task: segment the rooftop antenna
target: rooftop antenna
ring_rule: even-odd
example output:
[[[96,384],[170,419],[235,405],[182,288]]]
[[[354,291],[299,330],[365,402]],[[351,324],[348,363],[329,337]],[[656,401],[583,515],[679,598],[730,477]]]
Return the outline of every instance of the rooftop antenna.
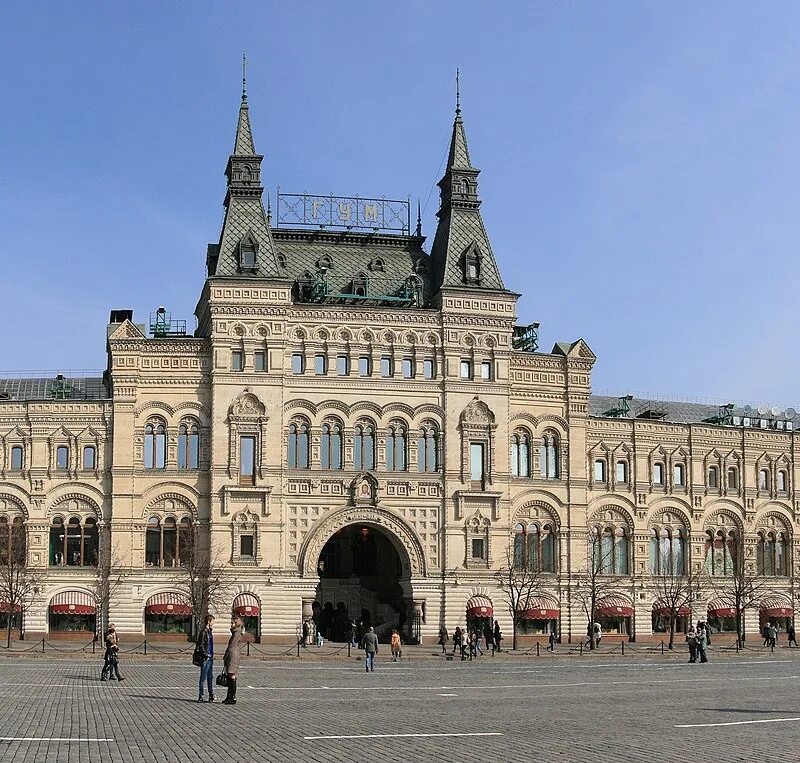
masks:
[[[242,60],[242,100],[245,101],[247,100],[246,87],[247,65],[246,53],[243,53]]]
[[[456,114],[458,117],[461,113],[460,102],[460,74],[459,69],[457,66],[456,79]]]

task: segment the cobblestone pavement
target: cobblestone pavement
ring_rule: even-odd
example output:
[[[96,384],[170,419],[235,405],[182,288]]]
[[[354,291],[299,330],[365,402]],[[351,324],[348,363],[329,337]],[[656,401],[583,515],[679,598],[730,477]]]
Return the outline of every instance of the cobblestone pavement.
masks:
[[[189,659],[123,660],[124,683],[100,683],[100,661],[19,657],[0,660],[0,761],[185,761],[234,759],[238,761],[290,761],[419,760],[516,762],[521,759],[553,761],[678,761],[700,755],[734,761],[795,761],[800,737],[800,659],[784,654],[756,657],[715,654],[707,665],[637,659],[568,659],[503,661],[485,657],[475,663],[421,661],[391,662],[382,649],[374,674],[365,674],[361,660],[321,663],[244,661],[240,671],[239,703],[235,706],[197,704],[197,672]]]

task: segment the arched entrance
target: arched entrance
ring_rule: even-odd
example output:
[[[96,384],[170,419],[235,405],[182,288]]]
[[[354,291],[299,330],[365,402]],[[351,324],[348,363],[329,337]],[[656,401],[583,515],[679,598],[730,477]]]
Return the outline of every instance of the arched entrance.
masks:
[[[407,640],[419,635],[419,622],[414,629],[412,580],[425,575],[425,559],[422,545],[412,527],[399,514],[375,505],[346,506],[328,514],[317,523],[305,539],[298,556],[298,564],[304,578],[316,578],[313,607],[304,617],[311,615],[323,634],[335,640],[347,640],[352,624],[374,627],[382,639],[388,640],[393,627],[405,631]]]
[[[380,637],[390,635],[392,628],[404,632],[408,615],[402,580],[407,577],[405,565],[394,543],[385,531],[366,524],[353,524],[340,529],[326,542],[320,554],[317,570],[319,577],[315,598],[314,613],[315,624],[325,638],[337,641],[348,640],[354,622],[357,630],[374,626]]]

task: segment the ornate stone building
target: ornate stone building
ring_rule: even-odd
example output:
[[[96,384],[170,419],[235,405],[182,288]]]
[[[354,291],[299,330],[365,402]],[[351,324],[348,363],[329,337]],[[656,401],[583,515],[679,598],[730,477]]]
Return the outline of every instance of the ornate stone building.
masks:
[[[747,609],[748,632],[766,616],[787,624],[793,618],[800,561],[795,533],[799,495],[791,415],[591,396],[590,381],[595,356],[584,340],[556,344],[550,353],[537,351],[535,327],[516,327],[516,294],[505,286],[481,217],[477,181],[459,108],[453,125],[435,236],[428,254],[420,227],[395,232],[379,220],[376,205],[351,206],[331,200],[341,226],[275,225],[263,202],[262,157],[255,150],[247,99],[243,95],[227,178],[224,221],[218,243],[207,247],[207,278],[196,308],[197,330],[190,337],[161,310],[146,328],[127,310],[113,310],[107,334],[108,368],[102,379],[10,379],[0,381],[0,538],[11,538],[15,521],[27,529],[27,562],[40,582],[21,613],[26,634],[84,634],[98,626],[98,567],[108,558],[113,566],[109,614],[123,634],[181,633],[190,628],[192,603],[186,594],[187,556],[208,545],[213,573],[222,579],[210,605],[218,614],[234,609],[247,617],[248,629],[263,640],[293,641],[304,617],[333,637],[342,637],[352,618],[404,629],[410,637],[434,640],[440,628],[493,617],[508,635],[511,626],[508,599],[496,572],[511,562],[536,571],[536,590],[519,628],[530,636],[556,629],[563,640],[577,640],[587,633],[586,591],[598,584],[597,618],[609,633],[642,640],[665,627],[657,578],[666,568],[678,576],[725,578],[743,553],[764,594]],[[696,582],[683,616],[730,628],[730,613],[710,585]],[[302,198],[304,221],[316,219],[322,201]]]

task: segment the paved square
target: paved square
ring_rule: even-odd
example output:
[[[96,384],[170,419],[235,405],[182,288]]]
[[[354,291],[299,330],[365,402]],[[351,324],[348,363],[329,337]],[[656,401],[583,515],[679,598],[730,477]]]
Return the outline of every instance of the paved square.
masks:
[[[190,761],[205,760],[282,761],[429,760],[500,762],[526,760],[625,761],[682,760],[714,751],[713,759],[795,761],[800,737],[800,660],[785,649],[770,658],[714,654],[709,665],[688,665],[676,658],[484,658],[476,663],[449,663],[425,658],[393,664],[381,653],[375,673],[365,675],[361,661],[244,662],[240,675],[239,703],[234,707],[196,703],[198,672],[187,659],[123,659],[124,683],[100,683],[101,661],[88,659],[10,658],[0,659],[0,761]]]

